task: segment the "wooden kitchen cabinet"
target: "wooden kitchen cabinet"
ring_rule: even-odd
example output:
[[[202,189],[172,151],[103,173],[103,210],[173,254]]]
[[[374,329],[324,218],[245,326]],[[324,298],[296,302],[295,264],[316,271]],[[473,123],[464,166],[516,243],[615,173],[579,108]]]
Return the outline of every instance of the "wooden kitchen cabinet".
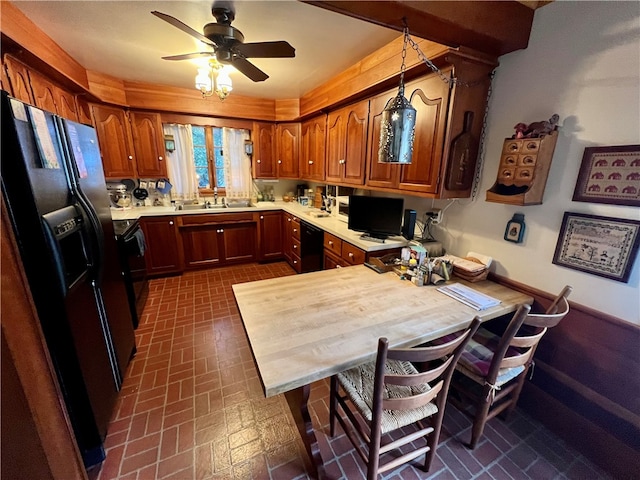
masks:
[[[52,113],[57,113],[54,90],[55,88],[54,84],[38,73],[30,69],[29,74],[29,79],[34,98],[34,102],[37,107]]]
[[[329,233],[324,232],[323,251],[323,265],[325,270],[338,267],[343,267],[362,264],[368,261],[371,256],[379,257],[391,253],[400,253],[401,248],[395,248],[380,250],[373,252],[368,252],[357,247]]]
[[[327,115],[321,115],[301,123],[301,152],[299,162],[299,175],[301,179],[313,181],[324,181],[325,177],[326,139],[326,133]]]
[[[4,55],[3,58],[5,71],[8,78],[11,95],[21,101],[34,105],[35,104],[29,78],[29,70],[27,66],[8,55]]]
[[[365,177],[368,114],[369,110],[369,100],[365,100],[329,113],[327,118],[326,169],[325,180],[330,183],[353,185],[363,185]]]
[[[281,123],[276,126],[276,141],[277,163],[277,178],[299,178],[299,161],[300,139],[300,123]]]
[[[258,122],[254,122],[251,136],[253,143],[253,159],[252,164],[253,178],[260,179],[272,179],[277,178],[275,125],[271,123]]]
[[[165,157],[165,147],[163,130],[160,115],[156,113],[142,112],[134,112],[130,114],[132,134],[138,177],[166,178],[167,172]]]
[[[179,217],[179,228],[184,257],[184,264],[186,269],[193,269],[250,262],[256,260],[256,225],[252,213],[239,213],[237,214],[221,214],[187,215]]]
[[[93,104],[91,110],[94,124],[98,138],[102,159],[104,173],[106,178],[137,178],[137,173],[132,136],[126,111],[120,108]]]
[[[176,221],[176,217],[170,216],[162,216],[160,217],[145,217],[139,220],[145,236],[146,247],[145,254],[146,267],[148,275],[157,275],[164,274],[179,273],[183,270],[181,258],[180,245]]]
[[[266,261],[283,259],[284,253],[284,240],[283,215],[281,211],[267,211],[259,213],[258,233],[259,255],[259,261]]]

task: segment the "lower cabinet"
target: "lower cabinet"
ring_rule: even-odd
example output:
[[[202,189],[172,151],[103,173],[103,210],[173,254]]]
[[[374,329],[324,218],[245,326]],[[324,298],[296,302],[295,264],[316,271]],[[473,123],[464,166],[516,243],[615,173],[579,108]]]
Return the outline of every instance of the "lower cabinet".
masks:
[[[280,211],[271,211],[269,212],[260,212],[259,216],[258,231],[258,242],[260,246],[259,257],[259,261],[281,260],[284,255],[284,244],[283,213]]]
[[[141,219],[140,223],[144,233],[146,245],[145,256],[146,267],[148,275],[154,275],[178,273],[183,270],[181,259],[181,248],[178,241],[176,218],[172,216],[163,216],[161,217],[145,217]]]
[[[184,263],[185,269],[192,269],[251,262],[257,260],[256,225],[252,213],[241,213],[239,214],[226,214],[192,215],[179,217],[179,231],[184,254]]]
[[[373,256],[382,256],[391,253],[400,253],[400,248],[385,249],[373,252],[367,252],[335,236],[325,232],[324,234],[323,253],[323,265],[325,270],[339,267],[343,267],[362,264],[369,260]]]

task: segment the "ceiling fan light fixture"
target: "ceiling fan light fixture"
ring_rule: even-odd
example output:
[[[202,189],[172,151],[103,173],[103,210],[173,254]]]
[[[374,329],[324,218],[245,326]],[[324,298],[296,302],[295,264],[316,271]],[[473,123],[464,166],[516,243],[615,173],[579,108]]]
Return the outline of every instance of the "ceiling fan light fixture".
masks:
[[[408,28],[405,23],[399,88],[397,96],[388,101],[382,113],[381,120],[378,159],[378,163],[405,164],[410,164],[412,160],[413,147],[416,118],[416,110],[404,95],[404,79],[406,51],[408,40]]]
[[[233,89],[232,85],[232,81],[228,73],[223,66],[215,58],[210,60],[208,68],[198,68],[198,73],[195,79],[195,88],[201,92],[203,98],[209,97],[216,94],[221,101],[225,99]]]

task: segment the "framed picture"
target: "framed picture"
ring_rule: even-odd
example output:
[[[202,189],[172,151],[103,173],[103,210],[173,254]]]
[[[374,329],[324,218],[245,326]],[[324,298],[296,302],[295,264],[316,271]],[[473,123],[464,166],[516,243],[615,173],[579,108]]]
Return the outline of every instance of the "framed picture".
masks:
[[[523,239],[525,228],[524,218],[524,214],[516,213],[507,223],[504,235],[504,240],[510,241],[516,243],[521,243]]]
[[[590,215],[577,213],[565,212],[552,263],[562,266],[622,282],[627,282],[637,254],[640,236],[640,221]]]
[[[640,206],[640,145],[626,145],[628,146],[589,147],[585,149],[573,197],[574,201],[634,206]]]

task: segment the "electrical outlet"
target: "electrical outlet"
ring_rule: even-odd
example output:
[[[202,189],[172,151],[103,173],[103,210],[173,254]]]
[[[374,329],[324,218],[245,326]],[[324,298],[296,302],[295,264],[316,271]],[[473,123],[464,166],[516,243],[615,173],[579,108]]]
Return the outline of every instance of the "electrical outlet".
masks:
[[[431,220],[431,224],[435,225],[441,223],[442,221],[443,214],[441,209],[434,209],[431,211],[426,212],[426,214]]]

